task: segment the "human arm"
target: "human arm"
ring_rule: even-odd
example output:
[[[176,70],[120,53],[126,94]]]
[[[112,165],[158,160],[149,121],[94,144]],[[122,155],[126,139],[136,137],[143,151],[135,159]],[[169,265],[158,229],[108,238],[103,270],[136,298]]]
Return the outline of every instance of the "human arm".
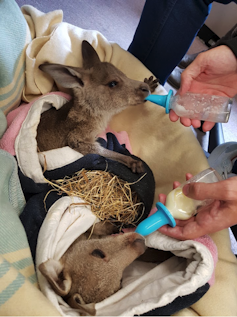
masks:
[[[192,183],[186,184],[183,188],[183,193],[189,197],[197,200],[214,199],[214,202],[210,205],[200,208],[197,215],[187,220],[176,220],[176,227],[173,228],[167,225],[160,228],[159,231],[168,236],[181,240],[194,239],[203,235],[213,233],[237,224],[237,176],[219,182],[210,184],[204,183]],[[160,193],[159,198],[162,203],[165,203],[166,196]],[[174,183],[175,187],[177,187],[178,183]]]
[[[207,51],[200,53],[196,58],[184,71],[181,76],[181,86],[178,92],[181,95],[187,92],[187,91],[199,93],[203,93],[233,97],[237,94],[237,60],[236,56],[229,46],[225,45],[221,45]],[[193,125],[195,128],[200,126],[200,120],[191,120],[187,118],[180,118],[180,121],[183,125],[188,126]],[[202,126],[204,132],[210,130],[215,124],[211,122],[204,122],[203,127]],[[179,117],[176,115],[174,111],[170,111],[170,121],[177,121]],[[236,42],[236,48],[237,46],[237,37],[231,39]]]

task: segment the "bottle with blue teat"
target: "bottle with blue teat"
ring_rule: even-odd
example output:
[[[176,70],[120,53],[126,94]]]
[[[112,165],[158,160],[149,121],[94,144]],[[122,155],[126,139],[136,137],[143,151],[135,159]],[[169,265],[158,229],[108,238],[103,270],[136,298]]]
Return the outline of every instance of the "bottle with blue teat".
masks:
[[[148,235],[152,233],[157,230],[164,225],[168,224],[172,227],[175,227],[176,225],[175,219],[186,220],[190,218],[195,215],[200,207],[210,205],[213,201],[212,199],[198,200],[192,199],[184,195],[182,190],[183,186],[189,183],[194,182],[212,183],[217,182],[223,180],[214,168],[209,168],[199,173],[170,192],[167,196],[165,205],[160,202],[156,203],[157,211],[152,215],[141,222],[134,231],[144,236]]]
[[[196,119],[204,121],[217,122],[225,123],[228,122],[233,101],[231,98],[224,96],[220,96],[205,94],[201,94],[188,92],[182,96],[178,94],[174,96],[171,89],[167,95],[157,95],[153,94],[149,95],[146,99],[165,108],[167,114],[171,109],[180,117],[184,117],[192,119]]]

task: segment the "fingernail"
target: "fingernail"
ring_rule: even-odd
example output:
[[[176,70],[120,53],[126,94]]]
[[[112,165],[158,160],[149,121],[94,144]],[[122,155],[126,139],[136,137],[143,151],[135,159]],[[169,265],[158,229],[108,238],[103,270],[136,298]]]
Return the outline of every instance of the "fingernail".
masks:
[[[184,185],[184,186],[182,190],[185,196],[186,194],[186,197],[189,193],[189,188],[190,188],[189,184],[188,184]]]

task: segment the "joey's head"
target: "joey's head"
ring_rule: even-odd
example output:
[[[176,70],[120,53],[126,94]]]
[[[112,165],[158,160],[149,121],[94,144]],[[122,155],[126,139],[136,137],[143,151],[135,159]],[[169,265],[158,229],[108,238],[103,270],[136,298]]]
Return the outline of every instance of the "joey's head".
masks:
[[[138,257],[145,252],[146,247],[143,237],[136,233],[127,233],[125,234],[108,236],[102,239],[80,240],[73,243],[63,256],[59,262],[51,259],[41,264],[38,268],[46,278],[56,293],[64,298],[71,307],[79,309],[87,309],[89,304],[99,302],[110,296],[120,289],[122,276],[124,269]]]
[[[91,111],[99,115],[105,113],[113,115],[120,112],[128,106],[141,104],[150,92],[149,87],[146,83],[130,79],[113,65],[107,62],[101,62],[97,53],[91,45],[86,41],[82,41],[82,48],[83,66],[82,68],[56,64],[42,64],[39,68],[51,76],[55,81],[57,83],[63,87],[72,89],[76,100],[82,105],[86,107]]]

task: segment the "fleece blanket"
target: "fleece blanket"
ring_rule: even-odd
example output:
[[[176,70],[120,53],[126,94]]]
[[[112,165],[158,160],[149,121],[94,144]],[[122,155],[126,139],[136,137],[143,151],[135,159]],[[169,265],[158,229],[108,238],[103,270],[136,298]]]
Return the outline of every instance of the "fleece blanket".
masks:
[[[111,62],[131,78],[141,80],[152,75],[141,63],[130,54],[122,49],[115,43],[108,42],[101,34],[95,31],[81,29],[62,21],[62,10],[54,11],[45,14],[30,6],[23,6],[22,11],[32,40],[27,47],[25,60],[26,70],[26,82],[22,99],[28,102],[41,95],[56,89],[55,84],[38,69],[38,65],[45,62],[61,63],[76,66],[82,66],[81,53],[81,43],[84,39],[90,42],[99,54],[101,60]],[[110,123],[110,127],[116,132],[127,131],[134,155],[138,156],[149,166],[153,173],[155,181],[155,192],[153,204],[157,201],[158,193],[168,193],[172,188],[173,180],[184,181],[186,171],[195,174],[209,166],[202,150],[191,129],[184,127],[178,123],[171,123],[162,109],[148,102],[138,106],[135,111],[133,107],[114,117]],[[227,315],[231,316],[237,314],[236,288],[237,282],[236,259],[231,250],[228,230],[224,230],[211,236],[218,249],[218,260],[215,272],[215,283],[204,296],[202,291],[201,299],[187,302],[190,307],[177,305],[177,315],[183,316],[188,315]],[[14,274],[19,273],[19,268],[15,266],[14,271],[1,271],[1,301],[1,315],[18,315],[20,310],[20,315],[55,315],[60,313],[42,294],[35,286],[29,287],[25,284],[19,288],[14,282]],[[26,196],[29,212],[35,210],[35,203],[30,204],[35,193],[39,193],[40,183],[35,183],[29,176],[26,183],[22,182],[27,178],[19,169],[19,174],[23,190],[29,191]],[[30,250],[21,239],[13,240],[14,233],[4,242],[7,254],[13,245],[18,255],[25,249]],[[2,220],[0,230],[7,228],[11,225]],[[159,86],[155,93],[165,94],[166,92],[163,87]],[[46,214],[41,218],[40,213],[36,221],[43,223]],[[16,223],[17,231],[25,232],[22,227]],[[56,199],[47,206],[52,206]],[[0,179],[5,183],[5,178]],[[10,12],[6,9],[6,15]],[[34,231],[34,223],[31,230]],[[1,210],[1,221],[3,215]],[[4,15],[4,10],[0,12]],[[185,295],[182,299],[186,299]]]
[[[22,15],[19,7],[14,0],[2,0],[0,4],[0,31],[1,29],[0,54],[0,110],[6,114],[11,110],[17,107],[21,102],[22,92],[25,85],[25,51],[27,46],[31,40],[30,30],[29,29],[26,21]]]
[[[38,289],[37,278],[26,234],[19,217],[24,208],[26,203],[20,183],[18,175],[18,168],[14,157],[4,150],[0,150],[0,219],[0,275],[1,279],[0,288],[0,314],[3,316],[32,315],[59,315],[58,311],[53,306]]]

